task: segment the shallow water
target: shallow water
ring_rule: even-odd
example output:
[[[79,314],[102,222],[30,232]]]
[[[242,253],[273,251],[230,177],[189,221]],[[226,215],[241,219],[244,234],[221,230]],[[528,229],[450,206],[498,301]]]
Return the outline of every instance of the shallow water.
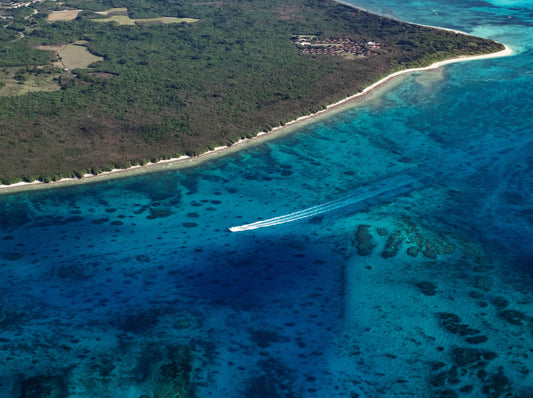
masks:
[[[358,106],[299,129],[292,134],[188,169],[172,170],[92,184],[0,196],[0,397],[164,397],[185,393],[199,397],[345,397],[531,396],[533,321],[531,280],[533,275],[533,184],[532,11],[530,2],[439,2],[357,1],[359,6],[408,21],[454,28],[502,41],[518,52],[512,57],[469,62],[404,77],[369,96]],[[262,228],[231,233],[229,228],[257,222]]]

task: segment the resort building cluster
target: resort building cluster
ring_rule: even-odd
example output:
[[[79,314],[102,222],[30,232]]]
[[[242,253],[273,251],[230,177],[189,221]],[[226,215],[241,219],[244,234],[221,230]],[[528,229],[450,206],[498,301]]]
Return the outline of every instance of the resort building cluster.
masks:
[[[319,39],[313,36],[300,36],[302,35],[293,37],[292,41],[299,49],[302,54],[338,56],[342,57],[357,56],[365,56],[378,55],[378,50],[382,50],[382,44],[378,42],[369,41],[365,43],[357,42],[349,38],[329,38]]]

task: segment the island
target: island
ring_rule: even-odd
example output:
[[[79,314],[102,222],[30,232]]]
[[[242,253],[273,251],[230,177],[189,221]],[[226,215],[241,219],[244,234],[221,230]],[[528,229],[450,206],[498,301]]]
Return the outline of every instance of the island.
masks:
[[[49,182],[67,178],[77,178],[169,159],[191,157],[253,137],[323,109],[364,90],[385,77],[404,70],[425,67],[439,61],[464,56],[495,53],[505,49],[500,43],[454,31],[411,24],[379,16],[330,0],[237,0],[168,2],[157,0],[68,0],[64,2],[38,0],[29,2],[1,2],[0,57],[0,184],[7,185],[23,182]]]

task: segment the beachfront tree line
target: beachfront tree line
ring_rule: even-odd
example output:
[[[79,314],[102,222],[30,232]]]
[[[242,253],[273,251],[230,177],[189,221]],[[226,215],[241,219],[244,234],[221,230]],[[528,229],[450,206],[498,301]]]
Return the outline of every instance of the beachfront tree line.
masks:
[[[65,177],[74,177],[182,155],[195,155],[220,145],[228,145],[243,137],[251,137],[303,115],[323,109],[326,105],[355,93],[392,71],[429,64],[435,61],[459,55],[497,51],[500,46],[491,41],[404,23],[376,16],[329,1],[294,1],[289,6],[278,0],[236,0],[208,3],[131,0],[73,0],[60,6],[55,2],[35,3],[38,13],[17,19],[16,29],[2,29],[1,34],[9,38],[0,44],[0,66],[45,65],[51,58],[53,53],[35,49],[40,45],[62,44],[83,41],[90,51],[104,59],[93,67],[66,72],[58,79],[62,90],[0,98],[0,178],[3,183],[39,179],[47,181]],[[302,55],[290,40],[296,34],[307,34],[319,37],[346,37],[356,41],[380,41],[384,49],[376,56],[348,60],[332,57],[315,57]],[[94,22],[101,16],[92,12],[126,6],[131,18],[149,18],[165,16],[198,18],[198,22],[147,26]],[[69,7],[85,10],[74,21],[47,22],[46,16],[53,9]]]

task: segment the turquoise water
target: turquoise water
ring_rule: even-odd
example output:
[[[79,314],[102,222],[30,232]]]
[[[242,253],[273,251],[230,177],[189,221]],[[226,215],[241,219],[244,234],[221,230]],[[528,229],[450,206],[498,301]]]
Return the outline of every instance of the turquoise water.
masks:
[[[533,4],[529,1],[457,1],[403,2],[386,0],[353,3],[364,8],[407,21],[454,28],[503,41],[517,52],[515,56],[450,65],[438,70],[408,75],[377,91],[355,107],[303,127],[288,135],[188,169],[165,171],[92,184],[0,196],[0,396],[11,397],[390,397],[531,397],[533,389],[533,312],[532,308],[533,249],[533,95]],[[255,228],[232,233],[229,228],[251,225]]]

